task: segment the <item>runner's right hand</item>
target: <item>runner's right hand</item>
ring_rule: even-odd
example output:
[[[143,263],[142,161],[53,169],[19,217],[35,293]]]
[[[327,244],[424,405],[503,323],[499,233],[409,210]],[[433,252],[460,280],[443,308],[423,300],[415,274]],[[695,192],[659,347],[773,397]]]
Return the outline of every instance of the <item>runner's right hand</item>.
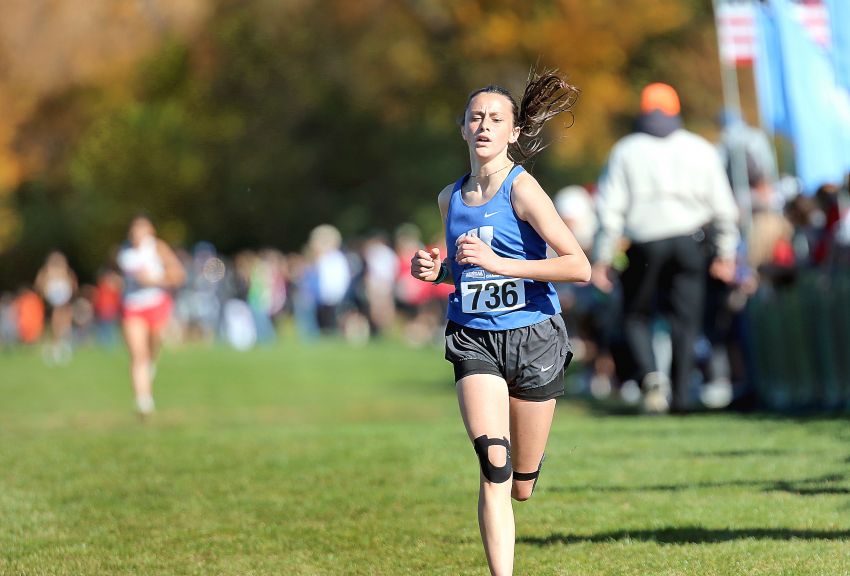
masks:
[[[418,250],[411,260],[411,275],[419,280],[431,282],[435,281],[438,277],[442,261],[439,248],[432,248],[430,251],[422,249]]]

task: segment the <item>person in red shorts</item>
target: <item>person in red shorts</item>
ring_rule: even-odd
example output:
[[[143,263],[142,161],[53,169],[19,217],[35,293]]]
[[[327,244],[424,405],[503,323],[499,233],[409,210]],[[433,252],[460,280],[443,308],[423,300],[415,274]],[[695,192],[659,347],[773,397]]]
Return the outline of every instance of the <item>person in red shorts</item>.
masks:
[[[156,237],[154,225],[147,216],[137,216],[131,222],[127,241],[118,252],[117,262],[124,276],[123,311],[122,326],[131,361],[131,378],[134,391],[137,411],[143,418],[155,411],[152,390],[156,359],[160,348],[162,331],[169,321],[173,304],[173,300],[169,291],[178,288],[185,281],[185,270],[172,249],[162,240]]]

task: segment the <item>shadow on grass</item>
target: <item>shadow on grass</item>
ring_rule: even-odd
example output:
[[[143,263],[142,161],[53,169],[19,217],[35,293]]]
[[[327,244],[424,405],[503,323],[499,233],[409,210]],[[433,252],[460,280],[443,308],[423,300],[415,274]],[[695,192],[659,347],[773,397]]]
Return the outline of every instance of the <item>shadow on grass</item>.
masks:
[[[594,416],[615,416],[636,417],[643,416],[639,406],[625,403],[621,401],[612,399],[596,399],[590,396],[575,393],[566,395],[565,399],[575,404],[580,406],[590,414]]]
[[[836,474],[823,475],[825,476],[788,481],[764,480],[737,480],[710,482],[698,482],[675,484],[660,484],[640,486],[604,485],[558,486],[547,487],[547,491],[556,492],[606,492],[613,493],[636,492],[674,492],[698,489],[712,489],[736,487],[745,487],[759,488],[765,492],[783,492],[805,496],[812,496],[834,494],[850,494],[850,488],[841,486],[830,485],[844,480],[846,475]],[[818,486],[822,484],[827,486]]]
[[[626,542],[630,541],[645,542],[654,542],[662,544],[689,544],[720,543],[746,539],[769,540],[850,540],[850,530],[802,530],[774,528],[711,529],[695,526],[691,527],[669,527],[652,530],[622,530],[585,535],[554,533],[544,537],[517,537],[517,543],[543,547],[559,544],[565,545],[586,543]]]
[[[745,450],[696,451],[686,454],[689,456],[698,457],[721,458],[742,458],[754,456],[775,456],[789,454],[789,450],[773,449],[749,449]]]

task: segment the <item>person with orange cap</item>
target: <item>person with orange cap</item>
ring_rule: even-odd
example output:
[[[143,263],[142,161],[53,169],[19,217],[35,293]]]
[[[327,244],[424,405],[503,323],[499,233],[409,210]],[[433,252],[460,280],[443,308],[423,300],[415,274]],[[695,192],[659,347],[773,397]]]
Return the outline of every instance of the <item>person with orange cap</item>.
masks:
[[[612,290],[611,267],[615,243],[623,236],[629,243],[626,253],[628,264],[622,274],[624,336],[635,366],[634,381],[641,383],[644,410],[649,413],[684,412],[690,408],[687,393],[694,364],[693,348],[701,327],[707,266],[715,278],[728,282],[734,280],[736,251],[739,241],[737,206],[716,148],[706,140],[682,127],[680,100],[674,88],[666,84],[654,83],[643,88],[635,131],[614,144],[599,182],[598,209],[600,228],[595,241],[592,279],[599,289]],[[658,306],[666,314],[670,325],[672,345],[672,364],[669,376],[657,366],[652,347],[652,323]]]

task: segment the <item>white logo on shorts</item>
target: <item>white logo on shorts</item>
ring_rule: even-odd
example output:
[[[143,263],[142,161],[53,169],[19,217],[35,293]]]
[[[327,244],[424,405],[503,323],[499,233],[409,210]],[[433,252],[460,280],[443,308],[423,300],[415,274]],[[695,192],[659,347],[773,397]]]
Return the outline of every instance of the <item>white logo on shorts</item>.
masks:
[[[545,372],[551,369],[555,364],[553,362],[553,364],[543,368],[541,368],[540,372]]]

